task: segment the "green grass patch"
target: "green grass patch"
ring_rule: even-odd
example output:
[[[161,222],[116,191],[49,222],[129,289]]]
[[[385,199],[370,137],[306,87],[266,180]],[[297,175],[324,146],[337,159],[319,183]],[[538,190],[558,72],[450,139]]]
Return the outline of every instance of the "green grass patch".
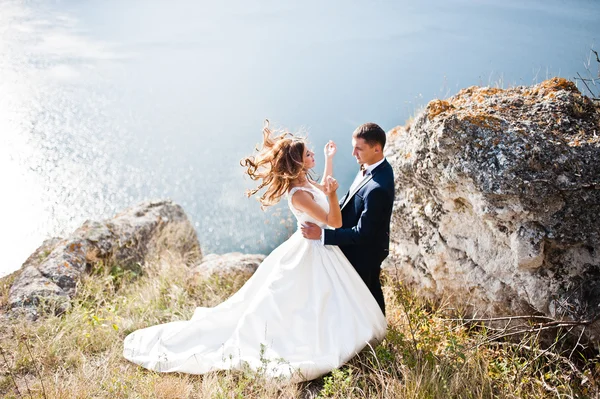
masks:
[[[542,346],[535,334],[521,335],[518,340],[492,339],[496,333],[478,324],[470,324],[450,319],[448,309],[421,300],[399,282],[387,277],[384,282],[389,329],[385,338],[377,347],[367,348],[345,365],[314,381],[288,385],[266,378],[261,372],[241,371],[218,372],[200,376],[175,373],[162,374],[146,370],[128,362],[122,356],[122,342],[128,333],[142,327],[191,317],[196,306],[213,306],[225,300],[242,286],[247,277],[234,275],[223,277],[202,278],[194,276],[184,260],[170,259],[138,270],[110,265],[100,267],[80,282],[70,310],[60,316],[45,316],[34,322],[21,319],[10,320],[0,326],[0,396],[8,398],[282,398],[495,398],[597,397],[599,364],[595,358],[587,359],[563,345]]]

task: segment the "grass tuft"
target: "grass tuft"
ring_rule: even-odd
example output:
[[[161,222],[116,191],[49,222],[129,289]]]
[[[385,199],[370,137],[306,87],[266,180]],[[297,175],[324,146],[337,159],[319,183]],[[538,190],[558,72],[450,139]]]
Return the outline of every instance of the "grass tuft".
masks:
[[[34,322],[18,319],[8,319],[0,325],[0,397],[12,398],[275,398],[496,398],[597,397],[599,363],[561,345],[543,346],[534,334],[526,334],[513,341],[493,339],[495,333],[480,324],[466,323],[449,316],[453,313],[443,304],[432,304],[418,298],[399,281],[388,275],[383,280],[387,306],[388,334],[377,347],[368,347],[347,364],[314,381],[288,385],[265,378],[260,372],[238,371],[217,372],[202,376],[175,373],[163,374],[149,371],[128,362],[122,356],[122,341],[129,332],[149,325],[190,318],[196,306],[214,306],[227,298],[243,285],[245,277],[235,276],[203,278],[195,275],[187,265],[188,259],[171,257],[143,267],[143,272],[127,272],[114,266],[101,267],[81,281],[70,310],[60,316],[46,316]]]

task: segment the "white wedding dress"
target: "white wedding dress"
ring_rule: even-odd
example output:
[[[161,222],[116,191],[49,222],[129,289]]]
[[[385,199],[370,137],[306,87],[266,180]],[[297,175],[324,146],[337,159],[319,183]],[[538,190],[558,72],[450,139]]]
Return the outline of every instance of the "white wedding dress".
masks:
[[[124,342],[124,357],[146,368],[163,372],[178,372],[201,374],[217,370],[250,368],[270,377],[276,377],[295,382],[314,379],[344,364],[368,344],[382,340],[386,332],[386,320],[375,299],[347,259],[337,246],[323,246],[319,240],[307,240],[297,231],[266,258],[242,288],[224,302],[213,308],[197,308],[191,320],[173,322],[138,330],[127,336]],[[321,207],[329,209],[327,198],[321,190],[311,187],[293,188],[288,195],[288,203],[300,226],[305,221],[317,222],[306,214],[294,209],[290,198],[297,189],[309,191]]]

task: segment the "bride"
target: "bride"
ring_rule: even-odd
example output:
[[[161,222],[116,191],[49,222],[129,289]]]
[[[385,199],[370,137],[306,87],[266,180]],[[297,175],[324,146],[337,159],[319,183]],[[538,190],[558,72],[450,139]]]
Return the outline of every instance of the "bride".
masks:
[[[213,308],[196,308],[191,319],[153,326],[133,332],[124,340],[124,357],[137,364],[156,371],[201,374],[216,370],[247,369],[259,370],[269,376],[296,382],[314,379],[344,364],[369,343],[384,339],[387,325],[384,315],[366,285],[337,246],[325,246],[318,240],[307,240],[297,231],[267,257],[241,289],[224,302]],[[248,197],[266,188],[259,200],[264,207],[276,204],[283,196],[287,196],[288,205],[300,226],[309,221],[327,229],[341,226],[341,214],[336,192],[338,184],[331,175],[336,146],[331,140],[325,147],[325,174],[320,184],[311,179],[310,170],[315,166],[314,153],[307,148],[306,141],[289,133],[274,135],[266,120],[261,150],[241,162],[252,180],[262,180],[257,188],[248,192]]]

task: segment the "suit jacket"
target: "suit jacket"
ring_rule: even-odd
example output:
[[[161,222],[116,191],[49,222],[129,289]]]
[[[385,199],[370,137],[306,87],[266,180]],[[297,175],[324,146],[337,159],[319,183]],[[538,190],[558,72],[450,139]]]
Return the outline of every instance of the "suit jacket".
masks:
[[[391,215],[394,198],[394,179],[392,166],[385,160],[373,170],[370,177],[354,194],[342,208],[342,227],[334,230],[324,230],[324,245],[338,245],[350,262],[364,279],[364,274],[372,272],[374,268],[378,269],[382,262],[387,256],[389,252],[389,236]],[[347,193],[340,202],[342,206],[351,193]]]

